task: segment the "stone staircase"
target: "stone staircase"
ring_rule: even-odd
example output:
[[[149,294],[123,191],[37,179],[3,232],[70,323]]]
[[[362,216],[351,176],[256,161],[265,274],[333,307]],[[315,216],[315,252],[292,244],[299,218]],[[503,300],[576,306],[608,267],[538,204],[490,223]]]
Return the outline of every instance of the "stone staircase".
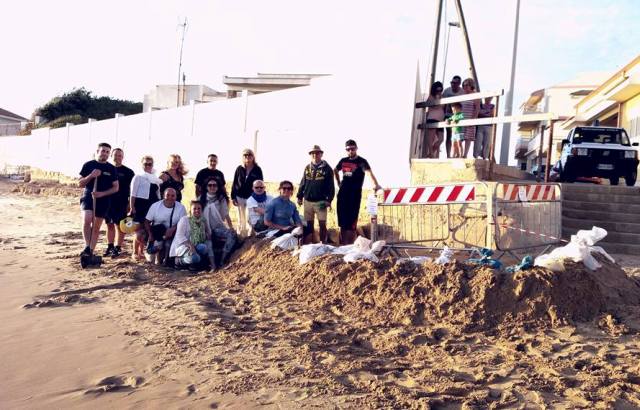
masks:
[[[579,184],[562,184],[562,206],[563,238],[568,239],[580,229],[591,229],[594,225],[603,228],[608,232],[607,237],[599,243],[607,252],[614,253],[640,255],[640,187],[587,185]]]

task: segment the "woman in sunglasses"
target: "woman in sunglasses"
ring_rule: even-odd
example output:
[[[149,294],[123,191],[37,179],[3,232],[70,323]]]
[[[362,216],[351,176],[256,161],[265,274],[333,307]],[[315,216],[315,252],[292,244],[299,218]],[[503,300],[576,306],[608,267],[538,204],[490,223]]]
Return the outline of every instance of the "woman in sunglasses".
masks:
[[[254,152],[250,149],[244,149],[242,153],[242,164],[237,167],[234,176],[231,193],[231,198],[234,204],[238,209],[238,233],[245,236],[247,232],[247,222],[246,207],[247,201],[252,193],[253,182],[257,180],[264,180],[261,168],[256,164]]]
[[[294,228],[298,227],[302,228],[302,222],[295,203],[291,201],[294,189],[293,184],[289,181],[285,180],[280,183],[279,188],[280,195],[269,202],[266,208],[264,218],[265,225],[271,229],[277,229],[276,237],[292,232]]]
[[[130,213],[132,214],[134,221],[140,224],[133,241],[133,249],[132,258],[138,260],[144,260],[144,255],[145,242],[144,233],[144,222],[148,211],[151,205],[160,199],[160,193],[159,186],[163,181],[155,175],[153,167],[154,163],[153,157],[149,156],[143,156],[141,161],[143,172],[134,176],[131,183],[130,206]]]

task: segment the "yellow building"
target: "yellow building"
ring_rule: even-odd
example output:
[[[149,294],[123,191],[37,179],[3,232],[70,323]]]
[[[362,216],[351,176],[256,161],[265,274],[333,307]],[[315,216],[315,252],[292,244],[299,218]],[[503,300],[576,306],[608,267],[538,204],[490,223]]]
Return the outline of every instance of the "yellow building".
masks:
[[[608,126],[621,127],[625,129],[634,143],[640,141],[640,55],[615,73],[594,90],[582,99],[575,107],[575,115],[564,122],[561,126],[566,129],[582,125],[592,125],[597,122],[602,126]]]

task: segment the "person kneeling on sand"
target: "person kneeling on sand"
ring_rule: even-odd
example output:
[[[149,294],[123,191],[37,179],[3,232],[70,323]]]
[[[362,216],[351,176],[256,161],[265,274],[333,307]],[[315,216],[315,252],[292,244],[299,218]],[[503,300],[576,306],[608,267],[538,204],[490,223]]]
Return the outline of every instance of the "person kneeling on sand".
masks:
[[[217,239],[224,240],[220,266],[226,263],[236,243],[236,233],[234,232],[232,223],[229,214],[228,201],[224,187],[220,188],[218,181],[215,177],[210,177],[206,182],[206,194],[200,199],[204,206],[204,210],[203,214],[206,221],[207,228],[211,233],[212,244]],[[215,270],[217,267],[214,260],[210,269]]]
[[[264,218],[265,210],[268,204],[273,198],[272,196],[266,193],[264,180],[256,180],[253,184],[253,192],[247,201],[248,218],[252,229],[252,233],[259,233],[267,230],[268,228],[264,222]]]
[[[293,184],[289,181],[285,180],[280,183],[279,188],[280,195],[269,202],[266,208],[264,219],[266,226],[272,229],[277,229],[278,231],[274,236],[276,237],[292,232],[295,227],[303,227],[301,219],[295,204],[290,199],[293,194]]]
[[[191,203],[191,215],[182,217],[178,222],[174,238],[170,248],[169,257],[175,257],[175,267],[187,266],[191,270],[197,270],[199,264],[204,257],[208,257],[212,268],[215,269],[215,263],[211,240],[211,234],[206,221],[202,216],[202,204],[194,199]]]
[[[148,237],[148,242],[147,251],[149,255],[149,262],[156,263],[167,262],[165,256],[177,229],[176,224],[182,217],[186,215],[186,209],[181,203],[176,201],[176,191],[172,188],[167,188],[164,192],[164,199],[152,204],[145,218],[145,227]]]

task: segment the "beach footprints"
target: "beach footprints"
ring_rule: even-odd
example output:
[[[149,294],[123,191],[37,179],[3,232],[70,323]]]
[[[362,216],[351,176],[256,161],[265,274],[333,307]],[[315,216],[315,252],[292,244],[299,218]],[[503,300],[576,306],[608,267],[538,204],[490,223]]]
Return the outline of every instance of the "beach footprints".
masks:
[[[104,378],[97,382],[94,388],[87,389],[84,393],[86,395],[99,395],[112,392],[128,392],[136,389],[143,385],[145,381],[144,377],[132,376],[127,376],[121,375],[119,376],[111,376]]]

